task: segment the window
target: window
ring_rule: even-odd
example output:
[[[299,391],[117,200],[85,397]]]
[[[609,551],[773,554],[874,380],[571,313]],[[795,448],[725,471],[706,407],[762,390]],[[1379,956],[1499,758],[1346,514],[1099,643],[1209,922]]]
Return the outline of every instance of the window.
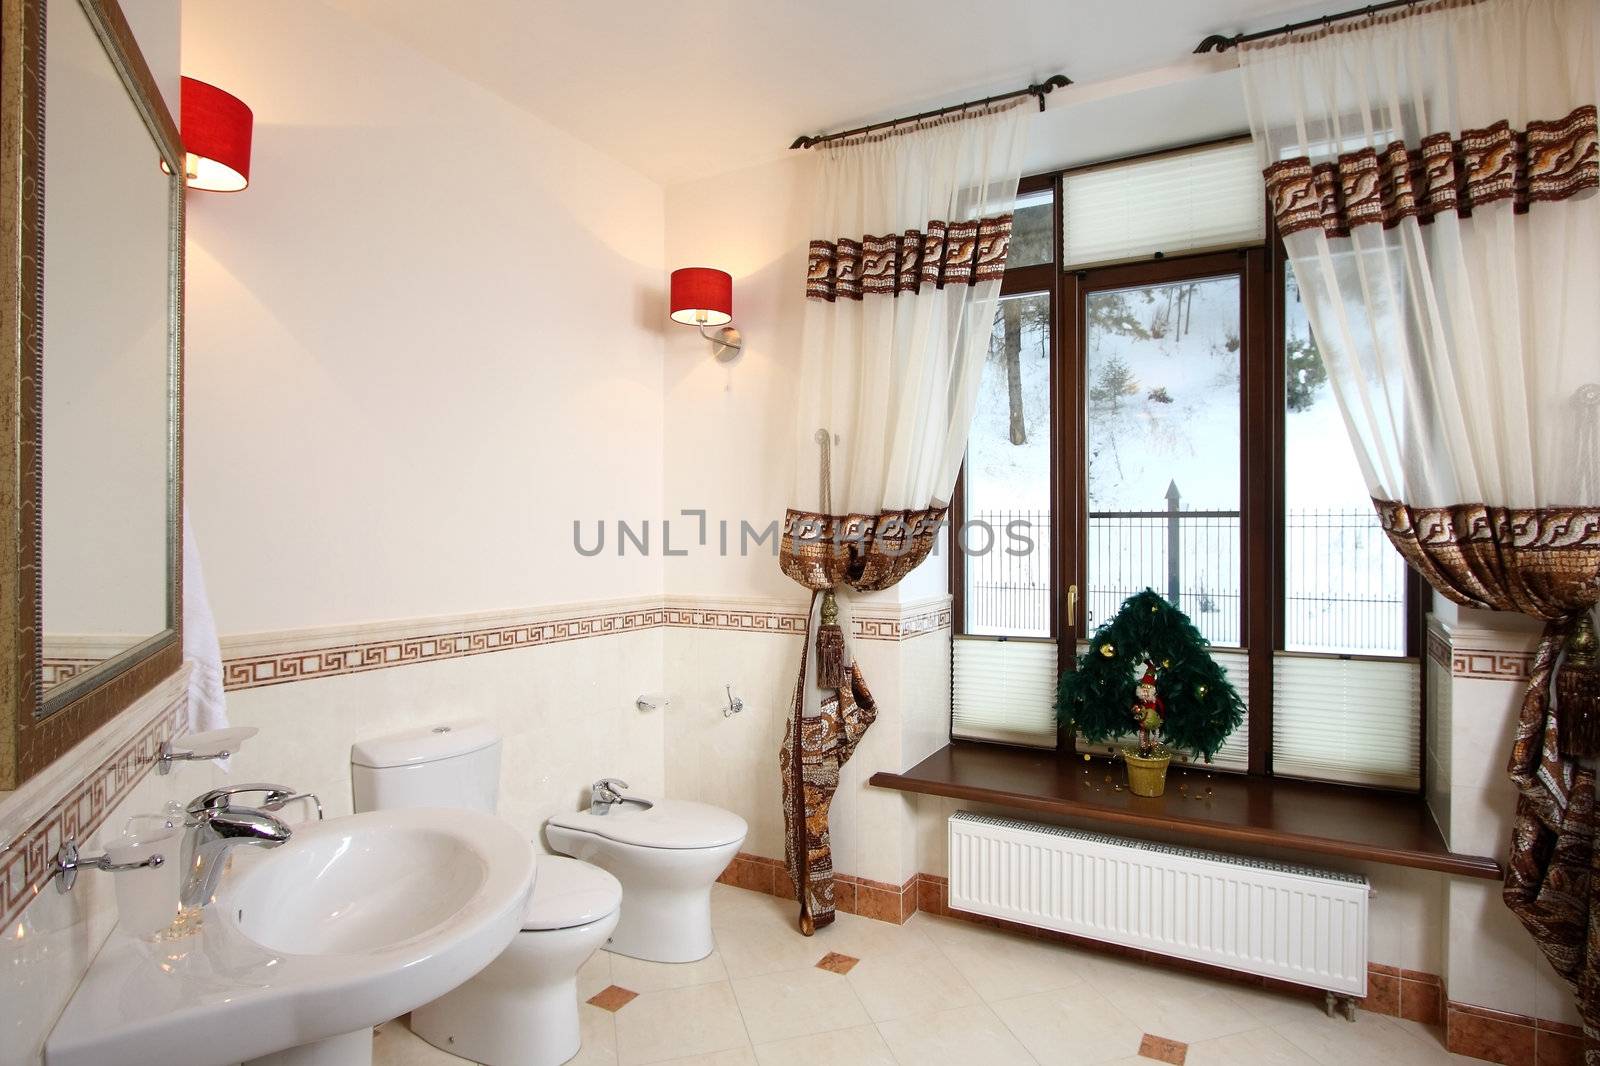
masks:
[[[950,553],[956,601],[952,736],[1055,747],[1054,674],[1127,597],[1148,586],[1168,596],[1194,620],[1245,699],[1248,717],[1214,760],[1220,768],[1413,789],[1421,787],[1417,585],[1379,527],[1295,289],[1268,230],[1259,168],[1247,141],[1027,179],[1017,201],[1021,254],[1009,264],[956,505],[962,550]]]
[[[1051,511],[1050,482],[1052,436],[1050,398],[1049,293],[1002,297],[968,443],[966,491],[963,497],[963,548],[968,557],[964,601],[970,605],[967,630],[970,635],[1050,638],[1052,587],[1050,568]]]
[[[1273,768],[1276,773],[1416,790],[1421,784],[1421,664],[1406,656],[1411,639],[1409,570],[1383,533],[1312,336],[1292,270],[1286,269],[1283,290],[1283,555],[1282,641],[1273,661]]]
[[[959,550],[950,553],[965,560],[951,576],[963,621],[952,649],[952,736],[1042,747],[1056,747],[1055,690],[1059,672],[1055,625],[1056,519],[1052,475],[1057,447],[1053,382],[1055,203],[1053,178],[1030,182],[1019,191],[1012,250],[970,433],[964,472],[955,503]]]
[[[1191,618],[1212,645],[1240,646],[1241,332],[1241,275],[1233,274],[1085,292],[1086,379],[1084,477],[1088,500],[1085,614],[1089,630],[1110,619],[1126,598],[1148,587],[1161,591]]]

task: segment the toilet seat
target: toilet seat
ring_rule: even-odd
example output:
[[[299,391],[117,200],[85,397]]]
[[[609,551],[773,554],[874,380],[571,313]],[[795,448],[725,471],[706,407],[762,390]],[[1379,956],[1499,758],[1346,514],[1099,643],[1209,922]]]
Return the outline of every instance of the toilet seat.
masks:
[[[544,855],[537,862],[534,886],[525,909],[522,927],[523,931],[546,931],[575,928],[601,920],[615,913],[621,905],[622,887],[616,877],[601,868],[579,860],[562,856]]]
[[[559,813],[549,819],[548,824],[601,837],[618,843],[639,847],[670,850],[694,850],[716,848],[741,842],[749,828],[743,818],[729,811],[709,805],[690,801],[661,800],[645,810],[618,808],[605,815],[593,814],[587,811]]]

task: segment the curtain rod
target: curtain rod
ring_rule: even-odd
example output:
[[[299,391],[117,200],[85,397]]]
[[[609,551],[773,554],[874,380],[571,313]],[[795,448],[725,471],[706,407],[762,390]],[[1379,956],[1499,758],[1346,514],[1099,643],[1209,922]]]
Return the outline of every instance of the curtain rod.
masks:
[[[815,136],[801,135],[789,146],[791,150],[806,149],[833,141],[960,112],[1030,95],[1037,97],[1040,111],[1046,110],[1044,96],[1054,89],[1073,84],[1064,74],[1056,74],[1041,82],[1016,91],[928,111],[918,114],[894,119],[832,134]]]
[[[1195,54],[1202,54],[1213,51],[1221,52],[1241,44],[1276,36],[1290,34],[1301,30],[1324,26],[1337,22],[1371,16],[1386,10],[1413,6],[1420,0],[1388,0],[1383,2],[1286,25],[1279,28],[1229,36],[1214,34],[1207,37],[1194,49]]]

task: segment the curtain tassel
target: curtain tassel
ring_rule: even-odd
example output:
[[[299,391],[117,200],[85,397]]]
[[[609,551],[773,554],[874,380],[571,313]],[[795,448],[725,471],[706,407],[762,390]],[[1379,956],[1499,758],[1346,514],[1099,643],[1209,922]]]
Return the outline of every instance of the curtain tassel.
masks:
[[[1565,659],[1555,681],[1560,719],[1560,748],[1569,757],[1593,758],[1600,755],[1600,644],[1590,615],[1586,612],[1579,616],[1565,643]]]
[[[823,592],[820,623],[817,634],[817,685],[822,688],[839,689],[845,685],[845,649],[843,633],[838,623],[838,609],[832,590]]]

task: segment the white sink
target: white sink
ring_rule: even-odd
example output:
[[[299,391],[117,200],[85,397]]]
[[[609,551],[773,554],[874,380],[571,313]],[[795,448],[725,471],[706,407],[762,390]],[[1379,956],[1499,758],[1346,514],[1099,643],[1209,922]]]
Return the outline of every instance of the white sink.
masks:
[[[519,931],[536,866],[530,843],[505,821],[474,811],[418,809],[374,812],[296,826],[290,842],[272,850],[238,849],[198,932],[180,939],[152,942],[112,933],[46,1042],[46,1066],[102,1066],[107,1063],[161,1063],[165,1066],[220,1066],[326,1042],[321,1061],[358,1061],[371,1050],[365,1030],[435,999],[475,974],[503,951]]]

